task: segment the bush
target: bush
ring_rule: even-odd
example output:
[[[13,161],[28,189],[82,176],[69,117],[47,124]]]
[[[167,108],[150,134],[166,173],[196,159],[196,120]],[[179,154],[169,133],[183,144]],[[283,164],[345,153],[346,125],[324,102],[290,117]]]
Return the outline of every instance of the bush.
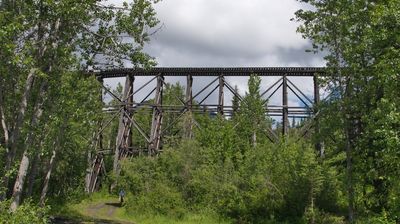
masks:
[[[128,213],[133,212],[137,214],[157,215],[161,215],[179,219],[183,218],[185,211],[185,204],[180,193],[176,191],[176,189],[170,187],[164,184],[160,183],[160,184],[152,186],[152,190],[148,192],[142,192],[138,195],[130,197],[126,202],[126,209]]]
[[[9,213],[9,209],[10,201],[4,201],[0,203],[0,223],[9,224],[47,224],[49,220],[48,219],[48,213],[49,207],[43,207],[43,208],[33,204],[31,201],[26,201],[20,206],[18,208],[14,213]]]
[[[180,191],[176,182],[181,182],[177,176],[176,168],[179,164],[178,159],[166,153],[157,158],[145,157],[141,157],[135,158],[131,161],[127,161],[122,164],[122,169],[121,174],[118,178],[119,185],[117,189],[124,188],[128,194],[126,202],[126,208],[128,212],[133,212],[138,214],[159,215],[168,216],[172,218],[182,218],[185,213],[185,205],[181,191]],[[160,158],[165,156],[172,159],[167,163],[167,161]]]
[[[344,224],[346,223],[344,217],[338,216],[333,215],[322,211],[317,208],[312,209],[308,208],[304,215],[304,218],[306,223],[325,224]]]

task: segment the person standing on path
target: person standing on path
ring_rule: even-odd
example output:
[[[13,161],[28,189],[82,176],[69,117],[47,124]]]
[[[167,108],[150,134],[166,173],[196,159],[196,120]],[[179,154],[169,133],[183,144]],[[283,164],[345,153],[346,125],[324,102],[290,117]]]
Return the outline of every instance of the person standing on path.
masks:
[[[120,189],[119,194],[120,205],[122,206],[122,205],[124,201],[125,191],[122,189]]]

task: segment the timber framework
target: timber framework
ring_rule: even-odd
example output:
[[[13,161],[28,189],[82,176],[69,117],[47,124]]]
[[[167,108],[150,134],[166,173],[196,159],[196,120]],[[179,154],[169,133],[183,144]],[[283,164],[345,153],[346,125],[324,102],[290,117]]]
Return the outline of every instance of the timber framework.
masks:
[[[93,192],[98,188],[101,176],[105,174],[104,157],[107,151],[103,149],[102,133],[107,125],[111,123],[113,119],[119,118],[118,130],[115,147],[107,152],[114,154],[113,170],[118,173],[121,159],[143,153],[150,155],[155,155],[162,151],[162,144],[163,136],[168,129],[186,114],[192,114],[201,113],[229,118],[236,111],[231,105],[227,105],[224,101],[225,92],[229,92],[241,102],[244,97],[224,78],[231,76],[270,76],[279,77],[277,81],[268,84],[265,91],[260,94],[264,101],[265,115],[283,118],[280,131],[268,129],[265,136],[272,142],[278,142],[280,138],[285,137],[289,132],[289,118],[311,118],[312,122],[304,125],[301,131],[304,135],[313,127],[315,132],[319,132],[318,111],[317,106],[320,101],[320,86],[317,78],[324,75],[324,68],[318,67],[245,67],[221,68],[213,67],[209,68],[203,67],[196,68],[190,67],[156,67],[148,70],[140,69],[113,69],[91,72],[101,84],[102,88],[101,95],[101,101],[105,93],[111,95],[118,103],[117,105],[104,107],[103,111],[113,114],[110,120],[100,122],[98,131],[94,136],[93,143],[96,149],[86,187],[86,191]],[[169,105],[163,103],[163,91],[166,85],[165,77],[178,76],[186,77],[185,94],[184,99],[180,96],[173,96],[179,101],[179,105]],[[104,79],[122,77],[126,78],[122,97],[118,97],[108,88],[103,83]],[[313,97],[307,96],[295,83],[287,78],[292,76],[301,77],[312,77]],[[151,112],[151,125],[149,134],[138,122],[134,114],[139,110]],[[147,144],[146,148],[139,149],[133,145],[132,140],[133,129],[137,131]],[[269,101],[281,88],[282,96],[281,105],[270,105]],[[202,128],[191,115],[192,119],[185,136],[192,138],[192,128]],[[294,93],[301,106],[288,106],[288,92]],[[163,122],[164,115],[168,113],[176,113],[175,120],[165,126]],[[150,77],[150,80],[139,86],[135,86],[135,77],[144,77]],[[196,85],[197,77],[207,77],[211,77],[212,81],[204,85],[204,81]],[[217,92],[217,103],[209,104],[206,100],[215,92]],[[141,100],[136,102],[134,97],[139,94],[146,96]],[[197,86],[203,84],[199,91],[193,92],[193,85]],[[317,144],[316,148],[322,153],[321,144]],[[145,91],[150,87],[151,91]],[[153,96],[152,100],[148,99]]]

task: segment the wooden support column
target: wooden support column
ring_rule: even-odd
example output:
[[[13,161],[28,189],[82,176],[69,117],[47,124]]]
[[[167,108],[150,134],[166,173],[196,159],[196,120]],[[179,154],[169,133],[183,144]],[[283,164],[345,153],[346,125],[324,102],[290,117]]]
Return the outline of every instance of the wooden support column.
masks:
[[[126,100],[126,108],[127,114],[131,117],[133,116],[133,112],[131,108],[132,108],[134,100],[134,94],[133,96],[134,90],[134,83],[135,77],[131,75],[128,75],[127,77],[129,84],[129,89],[127,93],[127,98],[123,100]],[[128,122],[129,124],[127,128],[126,127],[124,135],[125,137],[125,145],[126,149],[125,150],[126,152],[132,149],[132,136],[133,132],[131,123],[131,119],[128,118]]]
[[[99,125],[98,130],[99,130],[98,137],[97,150],[99,151],[103,149],[103,136],[102,132],[99,131],[103,129],[103,126],[102,121],[99,121]],[[103,88],[101,87],[99,91],[99,99],[103,107]],[[101,85],[102,86],[104,85],[104,81],[102,77],[98,76],[97,79]]]
[[[224,106],[224,77],[222,73],[219,77],[219,91],[218,102],[218,106],[217,110],[220,115],[223,115],[224,111],[223,112]]]
[[[320,154],[320,157],[324,157],[324,151],[323,144],[320,139],[320,126],[319,117],[317,116],[320,99],[319,86],[318,78],[318,74],[314,74],[313,78],[314,90],[314,102],[313,111],[315,123],[315,132],[316,140],[315,147],[316,151]]]
[[[282,85],[282,136],[286,136],[288,133],[289,122],[288,115],[288,100],[287,81],[287,77],[285,73],[282,80],[283,84]]]
[[[192,91],[193,79],[192,75],[188,75],[187,78],[186,94],[185,98],[186,108],[188,116],[186,117],[185,124],[184,137],[190,139],[192,138],[193,134],[192,130],[193,128],[193,119],[192,108],[193,100]]]
[[[98,128],[97,132],[93,133],[93,136],[92,145],[96,151],[94,156],[93,157],[93,153],[89,148],[88,152],[88,156],[87,160],[88,162],[88,166],[86,171],[85,186],[85,192],[87,193],[91,193],[95,191],[96,190],[94,186],[98,180],[98,178],[99,172],[95,169],[94,169],[98,163],[98,157],[103,156],[97,152],[103,149],[102,141],[103,143],[103,138],[101,130],[103,129],[103,125],[101,120],[100,120],[96,122],[98,123]],[[103,106],[103,90],[102,86],[99,90],[99,99]],[[101,76],[97,76],[99,77],[96,77],[97,81],[103,86],[104,82],[103,78]]]
[[[153,110],[152,123],[150,137],[149,150],[148,155],[149,153],[149,156],[157,154],[159,152],[161,144],[161,128],[163,116],[162,106],[162,102],[163,88],[164,78],[162,75],[158,75],[157,79],[157,83],[155,96]]]
[[[119,174],[120,168],[119,162],[122,155],[127,154],[124,152],[128,151],[131,146],[131,125],[130,118],[131,114],[129,110],[129,101],[131,105],[132,104],[131,100],[133,96],[131,96],[133,92],[133,83],[134,77],[127,74],[126,78],[122,100],[123,100],[121,107],[120,117],[117,137],[116,140],[116,146],[114,154],[114,158],[113,169],[114,172],[117,176]]]
[[[188,75],[187,78],[186,96],[185,99],[186,103],[187,111],[192,111],[192,102],[193,104],[192,99],[193,101],[192,90],[193,79],[192,75]]]

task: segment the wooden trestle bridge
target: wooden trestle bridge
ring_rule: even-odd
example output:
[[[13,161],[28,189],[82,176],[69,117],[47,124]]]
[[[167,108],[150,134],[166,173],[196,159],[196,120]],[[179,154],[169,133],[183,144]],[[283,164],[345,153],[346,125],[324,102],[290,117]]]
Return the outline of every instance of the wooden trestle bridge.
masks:
[[[158,154],[162,148],[162,138],[165,131],[168,127],[163,127],[163,114],[172,112],[179,114],[176,121],[186,113],[204,113],[205,108],[208,112],[222,115],[226,117],[232,115],[233,107],[224,104],[224,91],[228,91],[240,100],[244,99],[225,78],[231,76],[249,76],[253,74],[260,76],[271,76],[280,77],[277,81],[271,84],[261,95],[265,101],[265,111],[268,116],[282,116],[282,136],[286,136],[289,129],[289,117],[306,117],[315,118],[318,112],[315,106],[320,100],[318,77],[324,74],[324,69],[319,67],[245,67],[223,68],[189,68],[157,67],[149,70],[137,69],[115,69],[91,72],[103,86],[102,95],[104,90],[120,103],[117,107],[103,109],[107,111],[113,110],[115,114],[112,119],[119,117],[119,124],[114,153],[113,171],[119,173],[119,161],[125,157],[139,154],[138,149],[132,145],[132,132],[135,128],[145,140],[148,145],[146,149],[141,149],[148,155]],[[93,192],[99,185],[101,176],[105,174],[104,159],[104,152],[102,144],[102,132],[111,121],[100,123],[99,130],[94,139],[97,151],[92,160],[92,167],[88,171],[86,191]],[[171,76],[182,76],[187,78],[185,99],[176,96],[181,105],[169,105],[163,104],[163,89],[166,84],[165,78]],[[305,94],[288,78],[292,76],[303,77],[313,77],[314,97],[310,98]],[[102,84],[105,78],[126,77],[122,98],[115,95]],[[143,108],[152,112],[151,133],[146,133],[135,120],[135,111]],[[197,92],[193,92],[194,77],[203,77],[208,76],[214,79]],[[269,105],[268,101],[280,88],[282,92],[282,105]],[[295,107],[288,106],[288,91],[292,92],[302,104]],[[315,131],[319,131],[319,122],[315,119],[303,128],[304,134],[313,127]],[[135,102],[133,97],[139,93],[143,95],[144,89],[154,85],[151,91],[145,93],[146,97],[140,102]],[[217,104],[206,104],[206,99],[217,90],[218,99]],[[144,76],[152,78],[141,86],[135,86],[135,78]],[[279,136],[272,130],[268,130],[267,137],[273,142],[279,141]],[[317,151],[321,151],[321,144],[316,144]],[[147,99],[154,94],[152,103]],[[198,124],[194,121],[194,126]]]

